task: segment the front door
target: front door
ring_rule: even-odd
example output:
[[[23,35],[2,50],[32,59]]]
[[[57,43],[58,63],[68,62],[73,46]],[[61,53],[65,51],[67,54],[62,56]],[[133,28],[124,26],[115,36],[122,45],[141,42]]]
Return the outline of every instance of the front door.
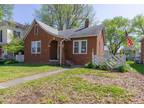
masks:
[[[58,42],[54,40],[53,40],[50,45],[50,59],[53,60],[57,60],[57,50]]]

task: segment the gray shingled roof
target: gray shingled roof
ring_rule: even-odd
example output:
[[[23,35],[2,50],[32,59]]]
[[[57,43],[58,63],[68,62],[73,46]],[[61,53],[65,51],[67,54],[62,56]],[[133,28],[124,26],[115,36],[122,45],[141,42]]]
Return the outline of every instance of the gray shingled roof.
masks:
[[[40,21],[36,20],[37,23],[45,30],[49,33],[56,36],[68,38],[82,37],[85,36],[83,37],[92,36],[98,36],[100,32],[101,32],[104,27],[101,25],[96,25],[91,27],[85,28],[71,29],[64,30],[62,31],[58,31],[58,30],[51,27],[47,25]]]
[[[53,34],[54,35],[58,36],[58,30],[53,28],[53,27],[48,26],[47,24],[43,23],[40,21],[36,20],[37,23],[45,30],[49,33]]]

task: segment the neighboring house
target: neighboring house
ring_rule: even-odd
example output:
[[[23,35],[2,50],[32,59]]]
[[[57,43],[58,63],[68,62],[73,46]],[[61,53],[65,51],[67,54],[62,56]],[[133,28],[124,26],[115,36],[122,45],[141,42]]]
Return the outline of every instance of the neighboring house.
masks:
[[[2,49],[2,46],[9,43],[9,41],[10,43],[13,37],[14,36],[18,38],[22,38],[23,40],[26,30],[27,26],[24,25],[16,22],[15,22],[4,21],[0,22],[0,58],[4,58],[2,57],[8,53]]]
[[[89,22],[90,21],[86,20],[85,25],[85,27],[77,29],[69,29],[61,31],[59,31],[39,21],[35,20],[34,20],[25,37],[24,44],[24,59],[25,63],[49,63],[53,61],[56,61],[60,63],[60,64],[64,64],[68,63],[75,64],[79,65],[87,63],[92,61],[92,54],[94,54],[98,56],[103,56],[104,54],[104,27],[101,25],[89,27]]]

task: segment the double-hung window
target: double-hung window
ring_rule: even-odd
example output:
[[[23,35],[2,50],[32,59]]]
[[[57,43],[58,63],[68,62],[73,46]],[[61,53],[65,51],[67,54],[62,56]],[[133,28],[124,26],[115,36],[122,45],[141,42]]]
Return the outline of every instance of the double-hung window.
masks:
[[[41,41],[32,41],[31,44],[31,53],[34,54],[40,54],[41,52]]]
[[[73,54],[87,54],[87,40],[74,40],[73,43]]]

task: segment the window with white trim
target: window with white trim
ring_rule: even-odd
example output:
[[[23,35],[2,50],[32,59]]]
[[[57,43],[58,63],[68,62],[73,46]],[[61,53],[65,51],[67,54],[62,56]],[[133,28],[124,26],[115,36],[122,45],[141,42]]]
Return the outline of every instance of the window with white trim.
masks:
[[[34,54],[40,54],[41,52],[41,41],[32,41],[31,44],[31,53]]]
[[[87,54],[87,40],[74,40],[73,43],[73,54]]]

